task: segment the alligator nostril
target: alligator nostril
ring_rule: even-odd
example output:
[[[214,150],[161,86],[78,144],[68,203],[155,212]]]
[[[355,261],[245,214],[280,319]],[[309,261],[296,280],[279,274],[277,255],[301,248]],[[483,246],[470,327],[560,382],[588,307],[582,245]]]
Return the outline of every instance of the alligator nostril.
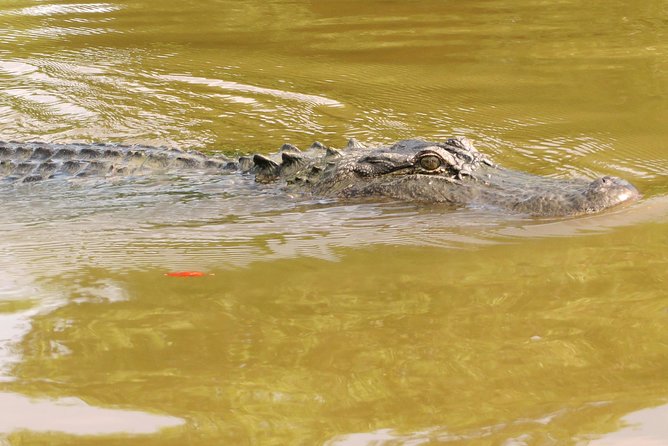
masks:
[[[602,176],[602,183],[605,185],[609,185],[613,183],[613,182],[612,178],[608,176],[604,176],[603,178]]]

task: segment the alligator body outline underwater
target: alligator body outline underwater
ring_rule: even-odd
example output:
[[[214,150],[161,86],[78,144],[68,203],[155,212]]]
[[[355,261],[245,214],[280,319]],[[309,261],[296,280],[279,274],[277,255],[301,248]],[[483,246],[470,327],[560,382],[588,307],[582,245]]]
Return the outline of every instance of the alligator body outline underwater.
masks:
[[[416,139],[403,140],[391,145],[368,148],[351,138],[345,150],[332,149],[316,142],[306,152],[285,143],[276,154],[243,156],[235,159],[218,154],[208,155],[198,151],[146,146],[130,146],[118,144],[58,144],[35,142],[0,142],[0,177],[4,182],[25,183],[63,177],[141,175],[155,171],[196,170],[211,172],[237,172],[254,175],[257,182],[278,184],[287,191],[308,194],[316,197],[351,199],[384,198],[405,201],[462,205],[486,206],[534,216],[555,217],[595,213],[623,203],[635,201],[641,196],[637,189],[625,180],[610,176],[593,179],[565,179],[544,177],[500,167],[479,152],[467,138],[452,138],[442,142],[433,142]]]

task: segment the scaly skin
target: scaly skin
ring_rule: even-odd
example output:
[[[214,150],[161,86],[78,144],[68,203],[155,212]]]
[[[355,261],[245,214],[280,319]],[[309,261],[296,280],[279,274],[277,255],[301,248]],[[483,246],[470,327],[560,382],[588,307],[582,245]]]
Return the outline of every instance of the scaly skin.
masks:
[[[233,160],[219,155],[209,156],[199,152],[140,146],[0,142],[0,176],[10,182],[31,182],[64,177],[138,175],[159,171],[193,170],[213,173],[235,171],[255,175],[256,182],[277,183],[289,191],[324,197],[347,199],[383,197],[405,201],[491,207],[529,215],[553,217],[593,213],[638,199],[641,195],[634,186],[622,179],[608,176],[597,179],[553,179],[505,169],[497,166],[475,149],[469,141],[462,138],[438,143],[415,140],[404,140],[393,145],[368,149],[354,140],[350,141],[346,150],[329,149],[316,142],[306,153],[286,143],[277,154],[268,156],[258,155]]]

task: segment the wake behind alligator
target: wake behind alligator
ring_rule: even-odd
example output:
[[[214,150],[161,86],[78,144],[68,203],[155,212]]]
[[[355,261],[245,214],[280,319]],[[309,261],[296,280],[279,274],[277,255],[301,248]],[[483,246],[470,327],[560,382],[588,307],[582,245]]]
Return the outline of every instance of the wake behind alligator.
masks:
[[[0,175],[4,182],[25,183],[63,178],[137,176],[158,172],[199,171],[210,173],[254,175],[256,182],[275,184],[287,193],[346,200],[384,198],[404,201],[488,207],[535,216],[567,216],[593,213],[638,199],[641,195],[635,187],[623,179],[607,176],[596,179],[565,179],[549,178],[506,169],[496,165],[478,150],[465,138],[455,138],[440,142],[431,142],[414,139],[400,141],[392,145],[368,148],[353,139],[341,150],[326,147],[316,142],[306,152],[285,143],[278,153],[266,156],[259,154],[232,159],[222,155],[208,155],[200,152],[165,148],[111,144],[65,144],[0,142]]]

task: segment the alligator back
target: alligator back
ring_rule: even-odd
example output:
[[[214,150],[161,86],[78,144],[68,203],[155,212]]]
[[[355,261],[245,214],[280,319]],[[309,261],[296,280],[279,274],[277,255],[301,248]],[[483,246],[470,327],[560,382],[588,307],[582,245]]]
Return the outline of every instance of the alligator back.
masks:
[[[209,156],[197,151],[185,151],[176,149],[110,144],[63,144],[0,142],[0,176],[9,181],[31,182],[56,177],[115,176],[138,175],[150,172],[190,169],[197,170],[213,170],[217,171],[236,168],[236,163],[222,156]]]

